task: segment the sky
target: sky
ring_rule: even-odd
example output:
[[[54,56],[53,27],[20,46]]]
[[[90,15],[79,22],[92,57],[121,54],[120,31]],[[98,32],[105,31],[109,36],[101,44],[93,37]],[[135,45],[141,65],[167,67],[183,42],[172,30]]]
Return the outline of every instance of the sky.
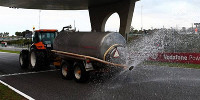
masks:
[[[42,10],[20,9],[14,9],[6,7],[0,7],[0,32],[8,32],[11,34],[9,35],[14,35],[16,31],[21,32],[27,30],[32,30],[33,26],[37,29],[57,29],[61,31],[62,27],[70,25],[74,26],[74,21],[76,28],[80,31],[91,31],[91,27],[90,23],[89,14],[87,10]],[[193,22],[194,23],[200,23],[200,8],[199,3],[200,5],[200,0],[141,0],[137,2],[136,3],[131,26],[132,26],[136,29],[141,29],[142,26],[144,30],[145,29],[160,28],[164,27],[166,28],[175,27],[173,28],[191,27]],[[120,21],[119,16],[117,13],[113,13],[115,14],[111,15],[107,22],[105,26],[105,30],[108,31],[119,31]]]

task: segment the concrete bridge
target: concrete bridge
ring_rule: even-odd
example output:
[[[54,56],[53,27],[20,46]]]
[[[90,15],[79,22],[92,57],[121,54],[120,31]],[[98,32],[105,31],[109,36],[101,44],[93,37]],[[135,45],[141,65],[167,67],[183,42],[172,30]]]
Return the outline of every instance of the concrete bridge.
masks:
[[[36,9],[51,10],[87,10],[88,8],[90,17],[92,31],[103,32],[105,31],[105,23],[106,23],[108,18],[114,13],[118,13],[120,18],[120,27],[119,32],[125,37],[127,32],[128,34],[130,30],[130,26],[132,22],[132,18],[135,6],[135,2],[139,0],[0,0],[0,6],[4,6],[14,8]]]

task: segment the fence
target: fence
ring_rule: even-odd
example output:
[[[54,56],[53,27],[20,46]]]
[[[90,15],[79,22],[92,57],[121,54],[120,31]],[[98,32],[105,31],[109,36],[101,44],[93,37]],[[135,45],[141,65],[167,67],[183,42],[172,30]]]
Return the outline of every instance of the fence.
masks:
[[[28,49],[31,45],[32,44],[14,44],[10,45],[7,45],[7,47],[4,47],[0,46],[0,49],[3,50],[7,50],[16,51],[20,51],[24,49]]]
[[[8,45],[8,47],[19,48],[28,48],[32,45],[30,44],[10,44],[12,45]]]

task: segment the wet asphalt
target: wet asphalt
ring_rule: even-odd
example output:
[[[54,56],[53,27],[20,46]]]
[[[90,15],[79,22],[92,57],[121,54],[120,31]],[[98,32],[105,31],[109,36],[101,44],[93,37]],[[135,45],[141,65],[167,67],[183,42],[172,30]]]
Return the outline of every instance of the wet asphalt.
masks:
[[[64,80],[61,78],[59,70],[55,71],[47,72],[35,73],[23,75],[8,76],[0,77],[0,79],[10,85],[37,100],[98,100],[200,100],[200,70],[196,69],[176,68],[172,67],[150,66],[145,65],[145,66],[140,65],[134,68],[132,71],[124,70],[115,74],[115,75],[111,76],[107,73],[102,74],[98,75],[94,74],[91,74],[92,76],[88,82],[84,83],[77,83],[72,80]],[[17,73],[23,73],[29,71],[20,69],[18,59],[19,54],[0,53],[0,74],[3,75]]]

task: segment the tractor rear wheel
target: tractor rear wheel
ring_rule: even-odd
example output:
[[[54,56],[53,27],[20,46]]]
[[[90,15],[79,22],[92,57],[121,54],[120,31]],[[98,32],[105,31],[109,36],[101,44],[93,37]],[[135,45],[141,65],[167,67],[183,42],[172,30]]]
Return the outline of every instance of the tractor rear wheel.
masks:
[[[29,53],[29,51],[27,50],[23,50],[20,52],[19,59],[19,63],[21,68],[23,69],[28,67],[29,63],[28,57]]]
[[[48,59],[46,54],[45,51],[38,50],[32,49],[30,52],[29,56],[30,58],[30,64],[29,69],[32,70],[36,70],[36,71],[41,69],[42,68],[50,67],[49,66],[49,61],[46,59]]]

